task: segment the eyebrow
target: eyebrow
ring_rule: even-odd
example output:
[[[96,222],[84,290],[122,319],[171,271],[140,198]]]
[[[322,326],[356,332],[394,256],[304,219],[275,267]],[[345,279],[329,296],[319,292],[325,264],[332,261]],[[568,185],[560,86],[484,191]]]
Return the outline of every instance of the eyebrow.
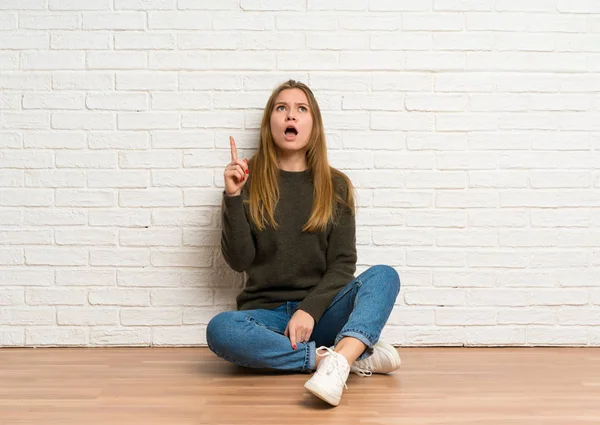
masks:
[[[289,105],[289,103],[287,102],[279,101],[274,104],[276,105],[282,104],[286,105]],[[303,102],[300,102],[295,104],[299,105],[308,106],[309,106],[309,105]]]

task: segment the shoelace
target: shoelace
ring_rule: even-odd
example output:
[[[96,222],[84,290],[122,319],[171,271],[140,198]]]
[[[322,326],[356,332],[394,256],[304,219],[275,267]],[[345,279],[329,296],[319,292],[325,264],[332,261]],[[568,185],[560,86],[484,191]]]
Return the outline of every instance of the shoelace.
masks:
[[[352,371],[356,372],[359,376],[366,377],[373,376],[372,369],[376,367],[375,362],[373,356],[368,358],[360,361],[355,362],[355,366],[352,366]],[[369,369],[369,362],[371,367]]]
[[[343,373],[339,368],[339,361],[333,361],[323,366],[328,366],[325,369],[322,367],[318,369],[318,372],[330,375],[334,372],[336,376],[346,389],[348,388],[343,377]],[[316,354],[321,357],[330,356],[335,356],[339,355],[335,351],[328,347],[323,346],[316,349]],[[323,350],[327,351],[324,354],[320,354],[318,350]]]

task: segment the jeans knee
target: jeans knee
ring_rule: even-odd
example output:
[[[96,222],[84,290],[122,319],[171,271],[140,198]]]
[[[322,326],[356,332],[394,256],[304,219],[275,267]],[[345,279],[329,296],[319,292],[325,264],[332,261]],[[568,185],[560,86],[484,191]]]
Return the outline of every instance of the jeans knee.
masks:
[[[375,265],[370,268],[370,270],[373,274],[377,276],[377,280],[384,284],[397,294],[399,293],[401,284],[400,283],[400,278],[398,273],[393,267],[386,265]]]
[[[206,331],[206,337],[209,348],[213,351],[217,349],[221,350],[227,346],[229,341],[236,339],[234,334],[239,328],[240,313],[237,311],[225,311],[227,312],[222,312],[213,317],[208,323]]]

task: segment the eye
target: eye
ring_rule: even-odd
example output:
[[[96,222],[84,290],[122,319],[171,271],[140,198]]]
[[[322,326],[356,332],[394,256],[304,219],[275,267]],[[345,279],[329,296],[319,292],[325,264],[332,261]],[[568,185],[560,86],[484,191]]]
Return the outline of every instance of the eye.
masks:
[[[276,108],[277,111],[281,111],[285,110],[285,106],[283,105],[278,105]]]
[[[301,112],[306,112],[309,110],[304,106],[300,106],[299,109]]]

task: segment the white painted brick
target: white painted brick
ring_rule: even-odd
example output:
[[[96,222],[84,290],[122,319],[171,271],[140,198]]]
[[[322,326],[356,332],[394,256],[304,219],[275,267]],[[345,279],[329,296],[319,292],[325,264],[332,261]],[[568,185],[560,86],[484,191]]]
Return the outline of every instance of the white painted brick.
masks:
[[[494,6],[494,0],[434,0],[433,7],[434,11],[462,11],[466,12],[473,11],[489,11],[493,10]]]
[[[90,269],[70,269],[56,269],[56,285],[73,286],[114,286],[116,283],[116,272],[114,269],[104,270],[98,268]]]
[[[55,195],[55,205],[59,207],[110,207],[115,206],[116,197],[114,193],[109,191],[93,190],[61,189],[57,189]]]
[[[433,114],[421,113],[410,113],[398,112],[394,113],[380,112],[371,113],[371,129],[377,130],[428,131],[432,131],[434,127],[436,118]]]
[[[0,71],[13,71],[18,69],[19,57],[18,52],[10,52],[6,51],[0,53]],[[1,84],[1,79],[0,82]]]
[[[83,149],[86,145],[84,133],[75,132],[71,131],[67,132],[55,131],[50,132],[28,132],[25,136],[24,145],[26,148],[49,149]]]
[[[530,261],[530,256],[519,252],[509,251],[511,252],[495,250],[491,251],[483,251],[479,252],[473,251],[467,253],[467,265],[470,267],[491,267],[514,268],[526,268]]]
[[[180,92],[176,94],[162,93],[156,93],[152,94],[151,103],[153,110],[179,110],[183,109],[187,110],[210,109],[212,105],[212,96],[204,93],[199,93],[189,92],[190,93]]]
[[[184,152],[183,163],[185,168],[192,167],[215,167],[224,168],[231,160],[231,156],[230,151],[187,150]],[[209,186],[212,182],[212,172],[210,172],[210,178],[203,179],[206,183],[207,181]],[[239,150],[237,155],[240,155]]]
[[[150,186],[150,176],[148,172],[144,171],[120,171],[116,172],[112,171],[87,171],[87,183],[89,188],[106,188],[110,187],[115,188],[146,188]]]
[[[526,330],[521,328],[494,326],[496,327],[480,327],[470,326],[465,330],[466,338],[466,346],[495,346],[518,345],[524,345],[526,341]]]
[[[402,13],[402,31],[462,31],[465,26],[463,17],[457,14],[449,13]]]
[[[449,308],[437,308],[435,311],[435,324],[443,326],[471,326],[496,325],[496,314],[494,309],[471,309]]]
[[[95,327],[90,330],[90,344],[100,346],[147,346],[151,345],[152,335],[152,331],[150,327],[140,328],[113,328],[103,329]]]
[[[324,34],[323,44],[314,43],[320,39],[316,35],[311,40],[310,36],[306,36],[302,34],[288,33],[269,33],[249,32],[244,34],[241,38],[231,38],[229,44],[230,48],[235,48],[240,47],[245,50],[302,50],[306,46],[312,49],[335,49],[336,39],[328,39]],[[218,48],[220,42],[215,42],[211,48]],[[314,42],[312,43],[305,43],[305,38]],[[219,39],[226,43],[227,39],[222,39],[219,34]],[[340,43],[339,38],[336,42]],[[354,39],[357,41],[358,37]]]
[[[590,172],[579,172],[575,171],[563,172],[541,171],[534,171],[529,173],[530,184],[532,188],[588,188],[592,186],[592,177]]]
[[[2,208],[0,216],[0,226],[19,226],[23,223],[22,216],[22,212],[19,210]]]
[[[179,229],[164,229],[155,228],[151,229],[130,229],[132,230],[123,229],[119,231],[119,246],[180,246],[182,243],[182,231]]]
[[[150,138],[147,132],[129,132],[121,131],[119,132],[109,132],[105,133],[99,132],[92,132],[88,133],[88,143],[90,149],[114,149],[125,150],[130,149],[134,150],[141,149],[148,149],[150,146],[149,140]]]
[[[24,171],[20,170],[0,170],[0,187],[24,187]]]
[[[116,74],[116,86],[117,90],[139,90],[143,91],[150,90],[176,90],[177,86],[177,74],[173,72],[153,72],[149,73],[143,72],[122,72]]]
[[[90,249],[90,264],[93,266],[129,266],[133,267],[138,266],[147,266],[149,263],[149,254],[148,250],[142,249],[122,249],[114,248],[112,249]]]
[[[408,211],[406,214],[406,227],[466,227],[466,212],[462,211]]]
[[[553,306],[584,305],[588,303],[589,295],[587,290],[567,289],[562,288],[560,289],[555,289],[537,290],[531,294],[531,305]]]
[[[406,56],[405,52],[391,52],[375,51],[371,52],[367,51],[362,52],[358,51],[339,52],[339,69],[346,70],[367,70],[390,71],[395,71],[405,68]],[[335,60],[336,56],[330,56],[329,65],[332,68],[335,64]],[[292,68],[293,54],[288,54],[291,69]],[[324,69],[321,67],[318,69]]]
[[[212,206],[217,207],[221,205],[222,199],[222,190],[219,189],[215,190],[211,190],[207,188],[203,188],[198,190],[192,189],[184,189],[184,206]],[[184,237],[185,239],[185,232]]]
[[[423,327],[415,326],[406,330],[406,339],[404,344],[413,346],[463,346],[465,338],[465,327]]]
[[[466,304],[470,306],[484,306],[488,307],[503,306],[509,306],[513,307],[529,305],[530,295],[528,291],[516,289],[467,289],[466,294]]]
[[[182,326],[174,327],[153,327],[153,345],[158,346],[206,346],[206,327],[202,326]]]
[[[87,294],[85,289],[79,288],[27,288],[26,293],[26,302],[30,305],[87,305]]]
[[[50,328],[48,327],[32,328],[28,328],[25,330],[26,336],[26,345],[31,346],[54,346],[58,347],[69,346],[78,346],[85,345],[87,341],[86,329],[78,327],[69,328],[63,326]]]
[[[114,41],[115,50],[136,49],[174,49],[176,45],[175,37],[171,34],[155,33],[148,33],[144,32],[136,33],[132,32],[130,33],[116,33]]]
[[[106,69],[111,70],[116,69],[121,70],[145,68],[147,63],[146,52],[134,52],[130,51],[126,52],[116,52],[112,51],[108,52],[96,51],[91,51],[86,53],[87,69],[97,69],[101,70]]]
[[[214,137],[212,132],[208,131],[154,131],[151,133],[152,141],[152,147],[160,149],[179,149],[213,148],[214,144]],[[187,166],[185,162],[190,151],[186,151],[184,155],[184,167]]]
[[[465,56],[463,53],[455,52],[406,52],[406,69],[410,71],[429,71],[450,70],[465,69]]]
[[[221,230],[209,230],[187,229],[183,229],[183,246],[212,246],[216,247],[220,246],[221,234]]]
[[[207,209],[193,208],[186,208],[184,209],[176,209],[154,210],[152,213],[152,223],[161,226],[209,226],[212,222],[212,211]]]
[[[344,131],[342,133],[343,145],[344,149],[363,149],[368,148],[375,151],[380,150],[400,150],[404,148],[405,142],[404,135],[397,132],[389,131],[367,131],[363,132],[359,131]],[[328,137],[327,145],[331,148],[330,138]]]
[[[556,311],[553,309],[542,309],[526,308],[528,309],[514,308],[510,309],[506,308],[497,310],[497,320],[499,325],[554,325],[556,322]]]
[[[501,188],[505,187],[516,188],[524,188],[528,186],[527,172],[510,172],[502,171],[504,172],[481,171],[472,171],[468,173],[469,188]]]
[[[440,208],[485,208],[496,207],[498,204],[498,198],[497,194],[483,191],[470,190],[462,192],[440,191],[436,193],[435,205]]]
[[[52,244],[52,232],[49,228],[48,230],[0,230],[0,243],[4,244],[25,245],[48,245]]]
[[[177,207],[182,205],[182,195],[180,190],[158,189],[149,189],[147,190],[122,190],[119,194],[119,206],[124,207]]]
[[[589,332],[584,328],[563,328],[546,326],[544,327],[527,327],[527,340],[528,344],[539,346],[545,346],[564,345],[569,346],[586,345],[588,340],[587,336]]]
[[[446,171],[443,172],[423,171],[406,172],[406,187],[410,189],[423,189],[427,188],[432,189],[460,189],[466,187],[466,177],[464,172]]]
[[[123,308],[120,312],[120,324],[126,326],[145,326],[168,325],[182,325],[182,308],[162,308],[148,307],[146,308]]]
[[[0,49],[12,50],[31,49],[29,50],[47,49],[49,45],[49,36],[46,34],[41,34],[33,32],[31,33],[14,34],[8,33],[2,35],[4,36],[0,40]],[[42,54],[35,52],[23,52],[21,57],[25,60],[24,64],[28,64],[27,58],[32,57],[37,57]]]
[[[25,259],[27,265],[69,266],[83,266],[89,263],[88,258],[89,256],[88,249],[84,248],[64,248],[53,247],[49,248],[25,248]]]
[[[0,132],[0,148],[21,148],[23,145],[21,136],[18,133]]]
[[[111,74],[87,71],[83,73],[73,73],[65,72],[52,74],[53,88],[59,90],[110,90],[114,89],[114,76]]]
[[[126,289],[98,288],[89,290],[89,303],[92,305],[103,305],[126,306],[146,306],[150,305],[150,298],[149,291],[142,289]]]
[[[28,187],[45,187],[49,188],[70,187],[83,187],[85,184],[84,173],[76,171],[56,170],[50,171],[25,171],[25,185]]]
[[[434,246],[434,235],[433,231],[428,230],[406,229],[398,227],[388,227],[385,229],[374,228],[372,232],[374,245],[414,246]]]
[[[79,18],[77,14],[73,13],[48,13],[36,12],[34,13],[20,13],[19,18],[19,27],[23,29],[34,30],[74,30],[79,28]]]
[[[308,14],[303,16],[296,14],[279,14],[275,16],[275,25],[278,30],[316,30],[318,31],[337,30],[337,18],[333,16],[329,16],[321,12],[317,14]],[[255,21],[250,20],[247,27],[238,29],[250,29],[254,30],[271,29],[268,24],[272,24],[271,22],[267,21],[261,24],[260,26],[258,21],[253,27],[249,25]],[[214,25],[221,22],[215,21]],[[225,29],[223,28],[217,28],[215,25],[215,29]]]
[[[112,41],[109,33],[103,32],[81,31],[71,31],[67,32],[56,32],[51,34],[50,43],[50,49],[75,49],[98,50],[102,50],[111,48]]]
[[[3,30],[16,30],[18,27],[17,21],[18,23],[17,15],[16,13],[8,12],[0,12],[0,29]]]
[[[200,73],[196,72],[188,72],[180,74],[179,78],[179,84],[180,90],[228,90],[232,91],[241,89],[242,85],[242,75],[229,75],[222,73],[216,74],[212,74],[209,72],[204,72]]]
[[[116,231],[105,229],[85,229],[77,228],[75,229],[55,229],[55,241],[57,245],[78,245],[101,246],[112,246],[116,245]]]
[[[0,347],[22,347],[25,343],[25,332],[24,328],[20,327],[0,327]]]
[[[567,307],[565,308],[560,308],[558,314],[558,320],[560,325],[577,326],[587,325],[590,326],[596,326],[600,325],[600,309],[596,308]]]
[[[26,268],[12,267],[0,268],[0,284],[7,286],[48,286],[53,284],[54,280],[54,274],[53,269],[40,267],[28,267]]]
[[[437,230],[435,234],[435,245],[442,247],[494,247],[498,245],[498,235],[497,231],[493,229],[487,230],[476,229],[462,230]]]
[[[7,307],[0,309],[0,323],[13,326],[36,325],[56,325],[56,315],[54,307]]]
[[[201,187],[203,186],[210,187],[213,179],[213,172],[209,170],[187,170],[183,171],[179,170],[180,171],[152,171],[152,185],[155,187]]]
[[[57,310],[57,321],[59,325],[84,325],[88,326],[107,325],[116,325],[118,322],[118,310],[114,308],[88,307],[59,307]]]
[[[0,189],[0,206],[4,206],[13,207],[17,206],[22,207],[35,207],[50,206],[53,202],[53,192],[46,190],[28,189],[25,191],[22,189]]]
[[[25,130],[40,129],[44,130],[50,128],[50,114],[47,112],[28,111],[26,112],[3,112],[0,116],[0,127],[7,129],[23,129]]]
[[[212,263],[212,256],[210,250],[202,250],[198,249],[189,251],[185,250],[170,251],[163,249],[161,250],[154,250],[151,254],[151,265],[158,267],[210,267]]]
[[[392,168],[402,170],[406,169],[413,170],[430,170],[435,167],[435,157],[432,153],[410,152],[376,152],[374,156],[375,168]]]
[[[329,155],[329,163],[334,167],[340,170],[351,169],[369,169],[373,167],[373,154],[360,151],[332,151]]]
[[[389,188],[396,188],[401,187],[405,184],[402,176],[399,176],[397,172],[390,171],[356,170],[347,170],[346,173],[353,183],[356,188],[380,188],[384,187]]]
[[[114,4],[115,10],[143,10],[141,11],[150,10],[166,10],[175,9],[176,5],[176,0],[114,0]]]
[[[24,304],[25,297],[24,296],[24,292],[22,288],[17,289],[17,288],[12,289],[9,288],[5,289],[0,289],[0,305],[4,306]]]
[[[562,0],[558,0],[558,11],[565,13],[596,13],[600,12],[600,5],[592,0],[576,0],[570,1]]]
[[[276,72],[263,73],[259,72],[243,77],[243,88],[247,91],[266,91],[270,92],[282,82],[287,80],[292,79],[306,83],[309,79],[309,74],[306,72],[297,71],[287,72]],[[229,89],[221,85],[221,81],[218,80],[213,83],[219,85],[222,90],[229,90]],[[230,81],[230,85],[237,86],[238,84],[237,80]],[[266,97],[265,99],[264,98],[266,104]]]
[[[179,10],[186,9],[191,9],[214,10],[239,10],[239,0],[222,0],[218,2],[199,2],[196,0],[178,0],[177,6]]]
[[[406,262],[408,266],[429,267],[465,267],[465,255],[463,252],[455,250],[435,250],[431,249],[427,250],[423,249],[407,249],[406,256]]]
[[[559,250],[555,252],[534,252],[531,258],[530,267],[534,268],[538,267],[542,268],[551,267],[587,267],[590,263],[590,253],[573,252],[569,251]]]
[[[5,110],[12,109],[16,110],[21,109],[22,95],[16,94],[8,94],[0,94],[0,110]]]
[[[56,156],[56,166],[60,168],[117,168],[117,161],[116,152],[107,152],[67,151],[63,152],[59,151]]]
[[[119,156],[119,167],[124,168],[178,168],[181,164],[181,158],[179,152],[172,151],[168,152],[152,151],[146,152],[121,152]]]
[[[163,112],[159,113],[145,112],[137,112],[133,113],[125,112],[121,112],[117,114],[117,126],[119,130],[140,130],[163,129],[175,129],[180,127],[180,117],[179,113],[167,113]]]
[[[119,286],[130,287],[140,287],[144,288],[149,287],[179,287],[181,282],[181,271],[163,271],[155,269],[143,269],[138,270],[134,269],[131,270],[123,269],[118,271],[118,282]]]
[[[45,210],[31,209],[24,212],[24,224],[32,226],[53,226],[76,225],[85,225],[87,222],[87,212],[81,210],[53,208]]]
[[[150,212],[142,210],[128,209],[121,208],[117,210],[90,210],[89,215],[89,222],[90,226],[104,226],[127,227],[147,227],[150,223]]]
[[[150,293],[151,302],[153,306],[209,306],[213,304],[213,289],[153,289]]]
[[[475,287],[484,288],[496,286],[496,273],[488,271],[477,270],[461,271],[457,271],[435,270],[433,276],[433,285],[437,287]]]
[[[338,18],[339,29],[344,30],[353,30],[364,31],[368,30],[377,31],[394,31],[400,29],[401,23],[401,17],[391,13],[390,16],[375,16],[373,13],[368,15],[358,16],[352,16],[340,15]],[[332,29],[330,28],[321,28],[324,29]]]
[[[85,104],[88,109],[109,110],[147,110],[149,106],[149,96],[144,93],[131,92],[133,93],[88,93],[85,99]]]
[[[52,82],[51,75],[30,74],[26,73],[22,74],[16,73],[5,73],[4,75],[0,74],[0,88],[5,89],[28,90],[48,90],[52,87],[51,80]]]
[[[84,30],[144,30],[146,24],[145,13],[141,12],[128,12],[106,13],[96,13],[84,12],[82,15],[82,26]]]
[[[400,78],[398,74],[379,73],[373,76],[373,91],[431,91],[433,86],[433,76],[425,73],[419,73],[405,72]]]
[[[85,53],[78,51],[69,52],[67,51],[53,51],[49,52],[23,52],[21,56],[21,67],[25,70],[70,70],[85,69]]]
[[[91,112],[52,112],[52,128],[57,129],[78,130],[115,130],[115,114],[111,113]]]
[[[592,217],[589,210],[581,209],[576,209],[549,210],[539,209],[531,210],[531,223],[532,227],[590,227],[592,224]]]
[[[232,111],[228,113],[222,112],[183,112],[181,119],[181,127],[184,128],[225,128],[238,129],[243,127],[244,119],[243,112]]]

